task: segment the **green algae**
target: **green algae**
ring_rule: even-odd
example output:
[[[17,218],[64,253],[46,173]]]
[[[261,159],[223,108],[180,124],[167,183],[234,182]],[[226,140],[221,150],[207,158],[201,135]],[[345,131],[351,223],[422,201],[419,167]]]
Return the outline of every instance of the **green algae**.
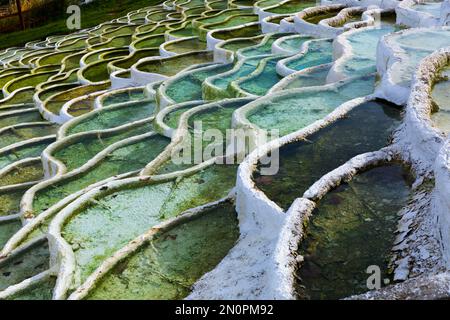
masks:
[[[92,114],[92,115],[68,129],[66,133],[68,135],[95,130],[101,130],[114,128],[135,121],[150,117],[153,113],[155,109],[155,103],[152,101],[138,101],[136,102],[132,102],[126,105],[118,106],[116,107],[112,106],[108,108],[101,109],[101,110]]]
[[[317,5],[316,1],[306,0],[294,0],[281,4],[273,8],[268,9],[269,12],[276,14],[283,14],[296,13],[301,11],[304,9],[315,6]]]
[[[107,67],[110,62],[117,60],[117,58],[112,58],[110,59],[103,60],[101,61],[95,62],[86,66],[81,71],[83,77],[90,82],[94,83],[109,80],[110,75],[109,72],[108,67]]]
[[[222,44],[218,45],[223,49],[228,50],[232,52],[236,52],[237,50],[257,45],[264,39],[264,36],[259,36],[257,37],[246,38],[238,39],[232,39],[227,41]]]
[[[330,9],[320,13],[309,16],[307,16],[304,20],[309,23],[313,24],[317,24],[321,21],[325,19],[331,18],[336,16],[342,9],[342,8],[338,9]]]
[[[56,277],[50,277],[41,281],[36,284],[29,287],[24,290],[17,293],[7,298],[7,300],[20,300],[24,301],[31,300],[29,301],[36,300],[52,300],[53,290],[56,284]]]
[[[251,110],[247,115],[248,120],[262,129],[270,130],[278,128],[280,136],[285,135],[300,129],[322,118],[331,112],[340,105],[352,99],[369,95],[373,93],[374,89],[374,76],[368,76],[370,77],[356,78],[341,85],[336,89],[329,88],[306,91],[302,92],[301,89],[286,91],[268,100],[262,100],[255,109]]]
[[[0,169],[1,169],[15,162],[23,159],[36,157],[40,155],[45,148],[50,144],[55,141],[54,137],[37,142],[29,143],[16,147],[12,149],[9,149],[0,153]]]
[[[43,120],[38,110],[36,109],[37,110],[32,110],[24,112],[17,113],[5,115],[0,113],[0,128],[2,128],[14,125],[19,123],[30,122],[34,122],[43,121]]]
[[[35,74],[27,75],[15,80],[15,81],[10,83],[7,87],[7,90],[10,92],[26,87],[35,87],[42,82],[43,82],[47,81],[50,77],[56,74],[56,72],[47,72],[43,73],[39,73]]]
[[[38,96],[41,101],[44,101],[54,95],[58,93],[60,93],[69,89],[72,89],[80,86],[76,83],[63,83],[65,84],[61,84],[53,85],[44,89],[38,93]]]
[[[27,188],[19,188],[21,189],[8,190],[0,191],[0,217],[18,214],[20,210],[20,203],[23,196]]]
[[[49,268],[49,250],[47,241],[41,241],[23,252],[4,261],[1,261],[0,266],[0,290],[4,290],[7,287],[18,283],[42,272]]]
[[[76,259],[77,270],[82,281],[99,266],[104,259],[111,255],[130,241],[162,221],[176,216],[188,209],[216,201],[226,196],[234,185],[236,170],[236,166],[212,166],[193,175],[164,183],[156,184],[115,192],[96,200],[96,203],[83,209],[66,224],[62,232],[64,238],[73,247]]]
[[[15,71],[15,72],[7,74],[0,76],[0,88],[4,87],[6,83],[19,77],[25,75],[29,74],[29,71]]]
[[[147,122],[147,123],[136,126],[132,128],[125,128],[112,133],[100,133],[92,135],[83,136],[75,142],[64,146],[54,152],[53,156],[57,159],[64,163],[68,171],[71,171],[82,166],[83,165],[97,154],[112,144],[130,137],[150,132],[152,131],[152,124]]]
[[[55,134],[57,130],[57,126],[48,124],[49,125],[43,124],[33,126],[29,125],[30,126],[23,126],[11,127],[10,129],[1,131],[0,136],[0,149],[9,145],[23,141],[33,138],[46,136],[50,135]]]
[[[181,55],[177,55],[172,57],[143,62],[138,64],[138,70],[143,72],[160,74],[168,76],[172,76],[191,65],[206,63],[213,61],[213,54],[208,51],[200,51]]]
[[[178,108],[168,113],[164,116],[163,121],[169,127],[174,129],[178,128],[180,118],[183,113],[197,106],[202,103],[194,103]]]
[[[18,184],[27,182],[38,181],[44,178],[44,174],[41,160],[36,160],[34,161],[30,161],[17,165],[6,173],[1,176],[0,183],[0,187]]]
[[[159,49],[142,49],[134,52],[127,57],[111,62],[110,64],[116,68],[127,69],[131,68],[131,66],[138,62],[141,59],[149,57],[158,56],[159,54]]]
[[[133,43],[133,46],[137,49],[151,49],[159,47],[159,46],[165,42],[165,38],[164,34],[155,34],[157,35],[152,35],[144,37],[140,39]]]
[[[218,88],[212,92],[210,96],[207,91],[205,91],[205,98],[210,100],[214,100],[222,98],[228,98],[233,96],[231,92],[228,90],[231,83],[250,74],[255,71],[257,67],[261,60],[267,56],[256,56],[258,57],[249,58],[245,59],[238,65],[230,71],[222,75],[212,77],[206,80],[210,82],[212,86]]]
[[[114,92],[102,100],[102,103],[103,107],[108,107],[113,105],[122,103],[126,102],[130,102],[142,100],[146,98],[143,90],[138,88],[134,88],[132,89],[119,92]]]
[[[186,52],[197,51],[206,50],[206,43],[201,41],[197,38],[193,38],[189,39],[185,39],[164,46],[164,49],[170,52],[173,52],[177,54],[188,53]]]
[[[184,75],[179,77],[168,86],[165,91],[166,95],[177,103],[185,102],[189,101],[200,100],[203,98],[202,86],[205,79],[210,76],[220,74],[228,71],[234,66],[231,64],[220,64],[213,67],[208,67],[203,69],[199,69],[192,72],[189,72]]]
[[[204,25],[218,23],[222,22],[233,15],[245,13],[246,11],[244,10],[234,9],[229,10],[223,11],[219,13],[209,17],[203,17],[195,19],[193,23],[195,29],[197,29],[202,25]],[[251,11],[247,11],[247,12],[248,13]]]
[[[167,138],[158,135],[149,137],[117,149],[112,152],[102,161],[86,172],[80,173],[64,179],[36,192],[33,202],[33,213],[37,215],[64,198],[93,184],[113,176],[141,169],[155,158],[170,142]]]
[[[8,107],[8,105],[21,104],[27,104],[27,105],[23,105],[23,107],[29,107],[29,104],[33,104],[33,96],[35,92],[35,88],[24,88],[17,91],[15,91],[13,95],[8,96],[7,100],[3,103],[0,102],[0,111],[2,107]]]
[[[272,54],[272,44],[278,39],[285,36],[290,35],[286,33],[279,33],[272,35],[268,36],[266,41],[255,46],[248,47],[244,49],[243,49],[238,53],[243,57],[251,57],[263,55],[268,55]]]
[[[376,100],[364,103],[351,110],[347,115],[328,126],[306,137],[305,141],[300,141],[289,144],[280,148],[279,161],[279,170],[277,174],[272,176],[262,176],[258,173],[254,173],[254,180],[258,188],[264,192],[267,196],[286,211],[293,201],[300,196],[316,181],[325,174],[338,167],[356,155],[377,150],[387,145],[392,133],[401,121],[400,110],[395,106],[383,101]]]
[[[72,88],[59,93],[52,96],[45,101],[45,108],[49,111],[54,114],[59,114],[63,105],[73,99],[81,96],[86,95],[107,89],[110,85],[110,81],[105,83],[97,84],[91,84]]]
[[[229,251],[239,237],[237,216],[231,203],[224,203],[210,209],[205,209],[200,217],[177,226],[172,229],[157,235],[150,242],[139,249],[124,261],[115,266],[100,282],[87,298],[92,299],[182,299],[190,292],[190,288],[201,276],[215,267]]]
[[[64,71],[67,72],[71,70],[79,68],[80,66],[79,62],[80,60],[86,53],[85,51],[81,51],[81,52],[69,55],[62,60],[63,68],[64,66]]]
[[[382,283],[392,281],[392,276],[389,271],[389,261],[399,218],[398,213],[410,197],[410,179],[400,164],[377,167],[358,175],[349,182],[343,184],[329,193],[320,201],[307,226],[304,239],[300,246],[299,253],[304,256],[304,262],[298,272],[298,289],[300,297],[312,299],[337,299],[368,291],[367,280],[370,274],[366,273],[367,267],[375,265],[381,269]]]
[[[280,89],[287,90],[292,89],[309,87],[314,86],[322,86],[326,84],[326,79],[329,72],[333,64],[327,64],[323,65],[320,65],[310,70],[306,73],[299,74],[294,77]]]
[[[238,28],[233,28],[221,30],[216,30],[212,32],[212,36],[217,39],[222,40],[227,40],[235,38],[253,37],[257,36],[261,34],[261,28],[260,24],[254,23],[252,23],[252,24]]]
[[[206,41],[206,36],[209,31],[228,28],[237,26],[249,23],[258,21],[258,16],[253,14],[239,14],[228,17],[225,21],[209,24],[204,24],[199,28],[198,32],[200,39]]]
[[[4,221],[0,221],[0,248],[4,248],[3,247],[10,238],[22,227],[22,222],[18,219],[14,220]]]
[[[330,63],[333,61],[333,39],[324,39],[326,40],[311,41],[309,44],[308,51],[297,58],[291,59],[286,63],[286,67],[293,70],[297,71],[316,66],[323,64]]]

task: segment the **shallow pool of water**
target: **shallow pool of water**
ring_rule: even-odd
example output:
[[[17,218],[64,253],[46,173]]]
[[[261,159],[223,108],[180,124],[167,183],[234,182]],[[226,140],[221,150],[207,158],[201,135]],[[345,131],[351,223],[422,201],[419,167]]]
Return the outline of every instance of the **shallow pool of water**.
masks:
[[[369,266],[377,266],[381,269],[382,283],[392,281],[388,266],[399,218],[398,213],[402,207],[406,205],[410,195],[410,178],[402,166],[396,164],[378,167],[359,174],[349,182],[341,185],[329,193],[320,201],[307,226],[304,239],[300,245],[299,253],[304,257],[304,261],[297,273],[299,279],[297,288],[300,298],[317,299],[337,299],[368,291],[367,282],[369,275],[366,271]]]
[[[316,181],[325,174],[338,167],[355,156],[366,152],[375,151],[387,145],[393,131],[399,124],[401,119],[399,108],[384,101],[371,101],[358,106],[341,119],[311,135],[307,136],[305,141],[300,141],[283,146],[280,150],[280,161],[278,174],[271,176],[262,176],[255,172],[254,180],[258,188],[264,192],[267,197],[284,209],[287,210],[294,200],[299,197]]]

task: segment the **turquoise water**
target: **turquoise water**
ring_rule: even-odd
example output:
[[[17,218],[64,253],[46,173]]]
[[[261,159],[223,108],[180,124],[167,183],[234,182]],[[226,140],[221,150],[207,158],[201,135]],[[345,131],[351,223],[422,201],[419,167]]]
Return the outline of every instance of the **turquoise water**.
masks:
[[[268,55],[272,53],[272,44],[278,39],[289,34],[284,33],[278,33],[267,37],[269,38],[268,39],[264,44],[259,44],[255,46],[249,47],[243,49],[239,52],[242,56],[246,58],[251,57],[262,55]]]
[[[243,64],[238,68],[227,74],[223,76],[215,78],[211,83],[215,86],[219,87],[221,89],[226,90],[229,84],[233,81],[246,76],[253,72],[256,68],[259,63],[265,56],[258,56],[260,57],[249,58],[244,60]]]
[[[341,66],[343,72],[347,77],[353,76],[370,74],[376,72],[376,56],[378,43],[381,37],[394,31],[394,27],[386,25],[380,28],[366,30],[362,32],[358,32],[354,33],[347,38],[353,52],[353,56],[346,60]]]
[[[253,72],[256,74],[236,84],[240,87],[240,88],[250,94],[261,96],[266,94],[269,89],[271,88],[283,78],[277,74],[276,70],[276,66],[278,61],[284,58],[284,56],[278,56],[278,57],[266,59],[260,62],[261,63],[266,62],[265,66],[261,73],[257,72],[260,70]]]
[[[325,40],[314,41],[309,44],[309,48],[307,52],[303,55],[301,55],[297,58],[290,60],[286,63],[286,67],[298,71],[307,68],[323,64],[332,62],[333,57],[332,40],[331,39]]]

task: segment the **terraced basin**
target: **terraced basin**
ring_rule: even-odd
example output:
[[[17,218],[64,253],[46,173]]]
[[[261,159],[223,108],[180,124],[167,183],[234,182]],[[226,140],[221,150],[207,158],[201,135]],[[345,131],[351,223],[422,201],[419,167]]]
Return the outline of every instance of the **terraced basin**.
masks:
[[[258,188],[264,192],[268,197],[286,211],[294,200],[299,197],[316,181],[325,174],[338,167],[356,155],[377,150],[385,146],[389,143],[393,131],[400,123],[400,115],[401,109],[384,101],[371,101],[362,104],[351,110],[347,115],[328,126],[309,135],[304,140],[285,145],[280,150],[280,164],[278,173],[273,176],[262,176],[255,172],[253,178]]]
[[[369,266],[377,266],[381,269],[382,283],[392,281],[392,277],[389,271],[389,261],[392,247],[394,243],[394,232],[397,227],[398,213],[409,199],[411,182],[406,171],[398,163],[375,168],[359,174],[349,182],[343,184],[325,196],[319,203],[309,223],[299,251],[304,258],[302,265],[298,272],[298,276],[302,279],[298,287],[300,297],[314,299],[335,299],[342,298],[367,291],[367,275],[366,271]]]

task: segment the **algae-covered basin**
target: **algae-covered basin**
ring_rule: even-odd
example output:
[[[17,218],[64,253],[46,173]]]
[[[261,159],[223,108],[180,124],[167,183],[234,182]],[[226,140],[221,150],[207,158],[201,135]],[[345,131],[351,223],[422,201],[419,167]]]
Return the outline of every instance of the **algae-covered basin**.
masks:
[[[262,176],[255,172],[254,180],[258,188],[284,209],[288,209],[294,200],[299,197],[316,181],[325,174],[338,167],[355,156],[366,152],[375,151],[387,145],[394,129],[399,125],[401,119],[399,107],[383,101],[370,101],[356,107],[345,116],[328,126],[306,137],[305,141],[300,141],[286,145],[280,148],[278,173],[272,176]]]
[[[118,264],[108,273],[91,293],[87,299],[181,299],[189,295],[191,285],[204,274],[215,267],[233,246],[239,235],[236,215],[232,203],[224,203],[213,208],[207,209],[197,218],[179,225],[172,229],[159,234],[124,261]]]
[[[374,266],[380,268],[381,284],[386,285],[392,281],[392,277],[389,271],[389,263],[399,217],[398,212],[406,205],[410,195],[410,187],[411,180],[402,166],[398,164],[392,164],[374,168],[359,174],[350,181],[341,185],[329,193],[320,201],[307,226],[304,238],[300,245],[299,253],[303,256],[304,260],[297,274],[297,289],[300,298],[319,299],[338,299],[368,291],[367,280],[371,273],[367,273],[368,268]]]
[[[158,59],[142,62],[137,64],[137,69],[142,72],[162,74],[168,76],[172,76],[191,65],[212,62],[213,60],[213,54],[208,51],[200,51],[179,55],[173,56],[168,58]]]

